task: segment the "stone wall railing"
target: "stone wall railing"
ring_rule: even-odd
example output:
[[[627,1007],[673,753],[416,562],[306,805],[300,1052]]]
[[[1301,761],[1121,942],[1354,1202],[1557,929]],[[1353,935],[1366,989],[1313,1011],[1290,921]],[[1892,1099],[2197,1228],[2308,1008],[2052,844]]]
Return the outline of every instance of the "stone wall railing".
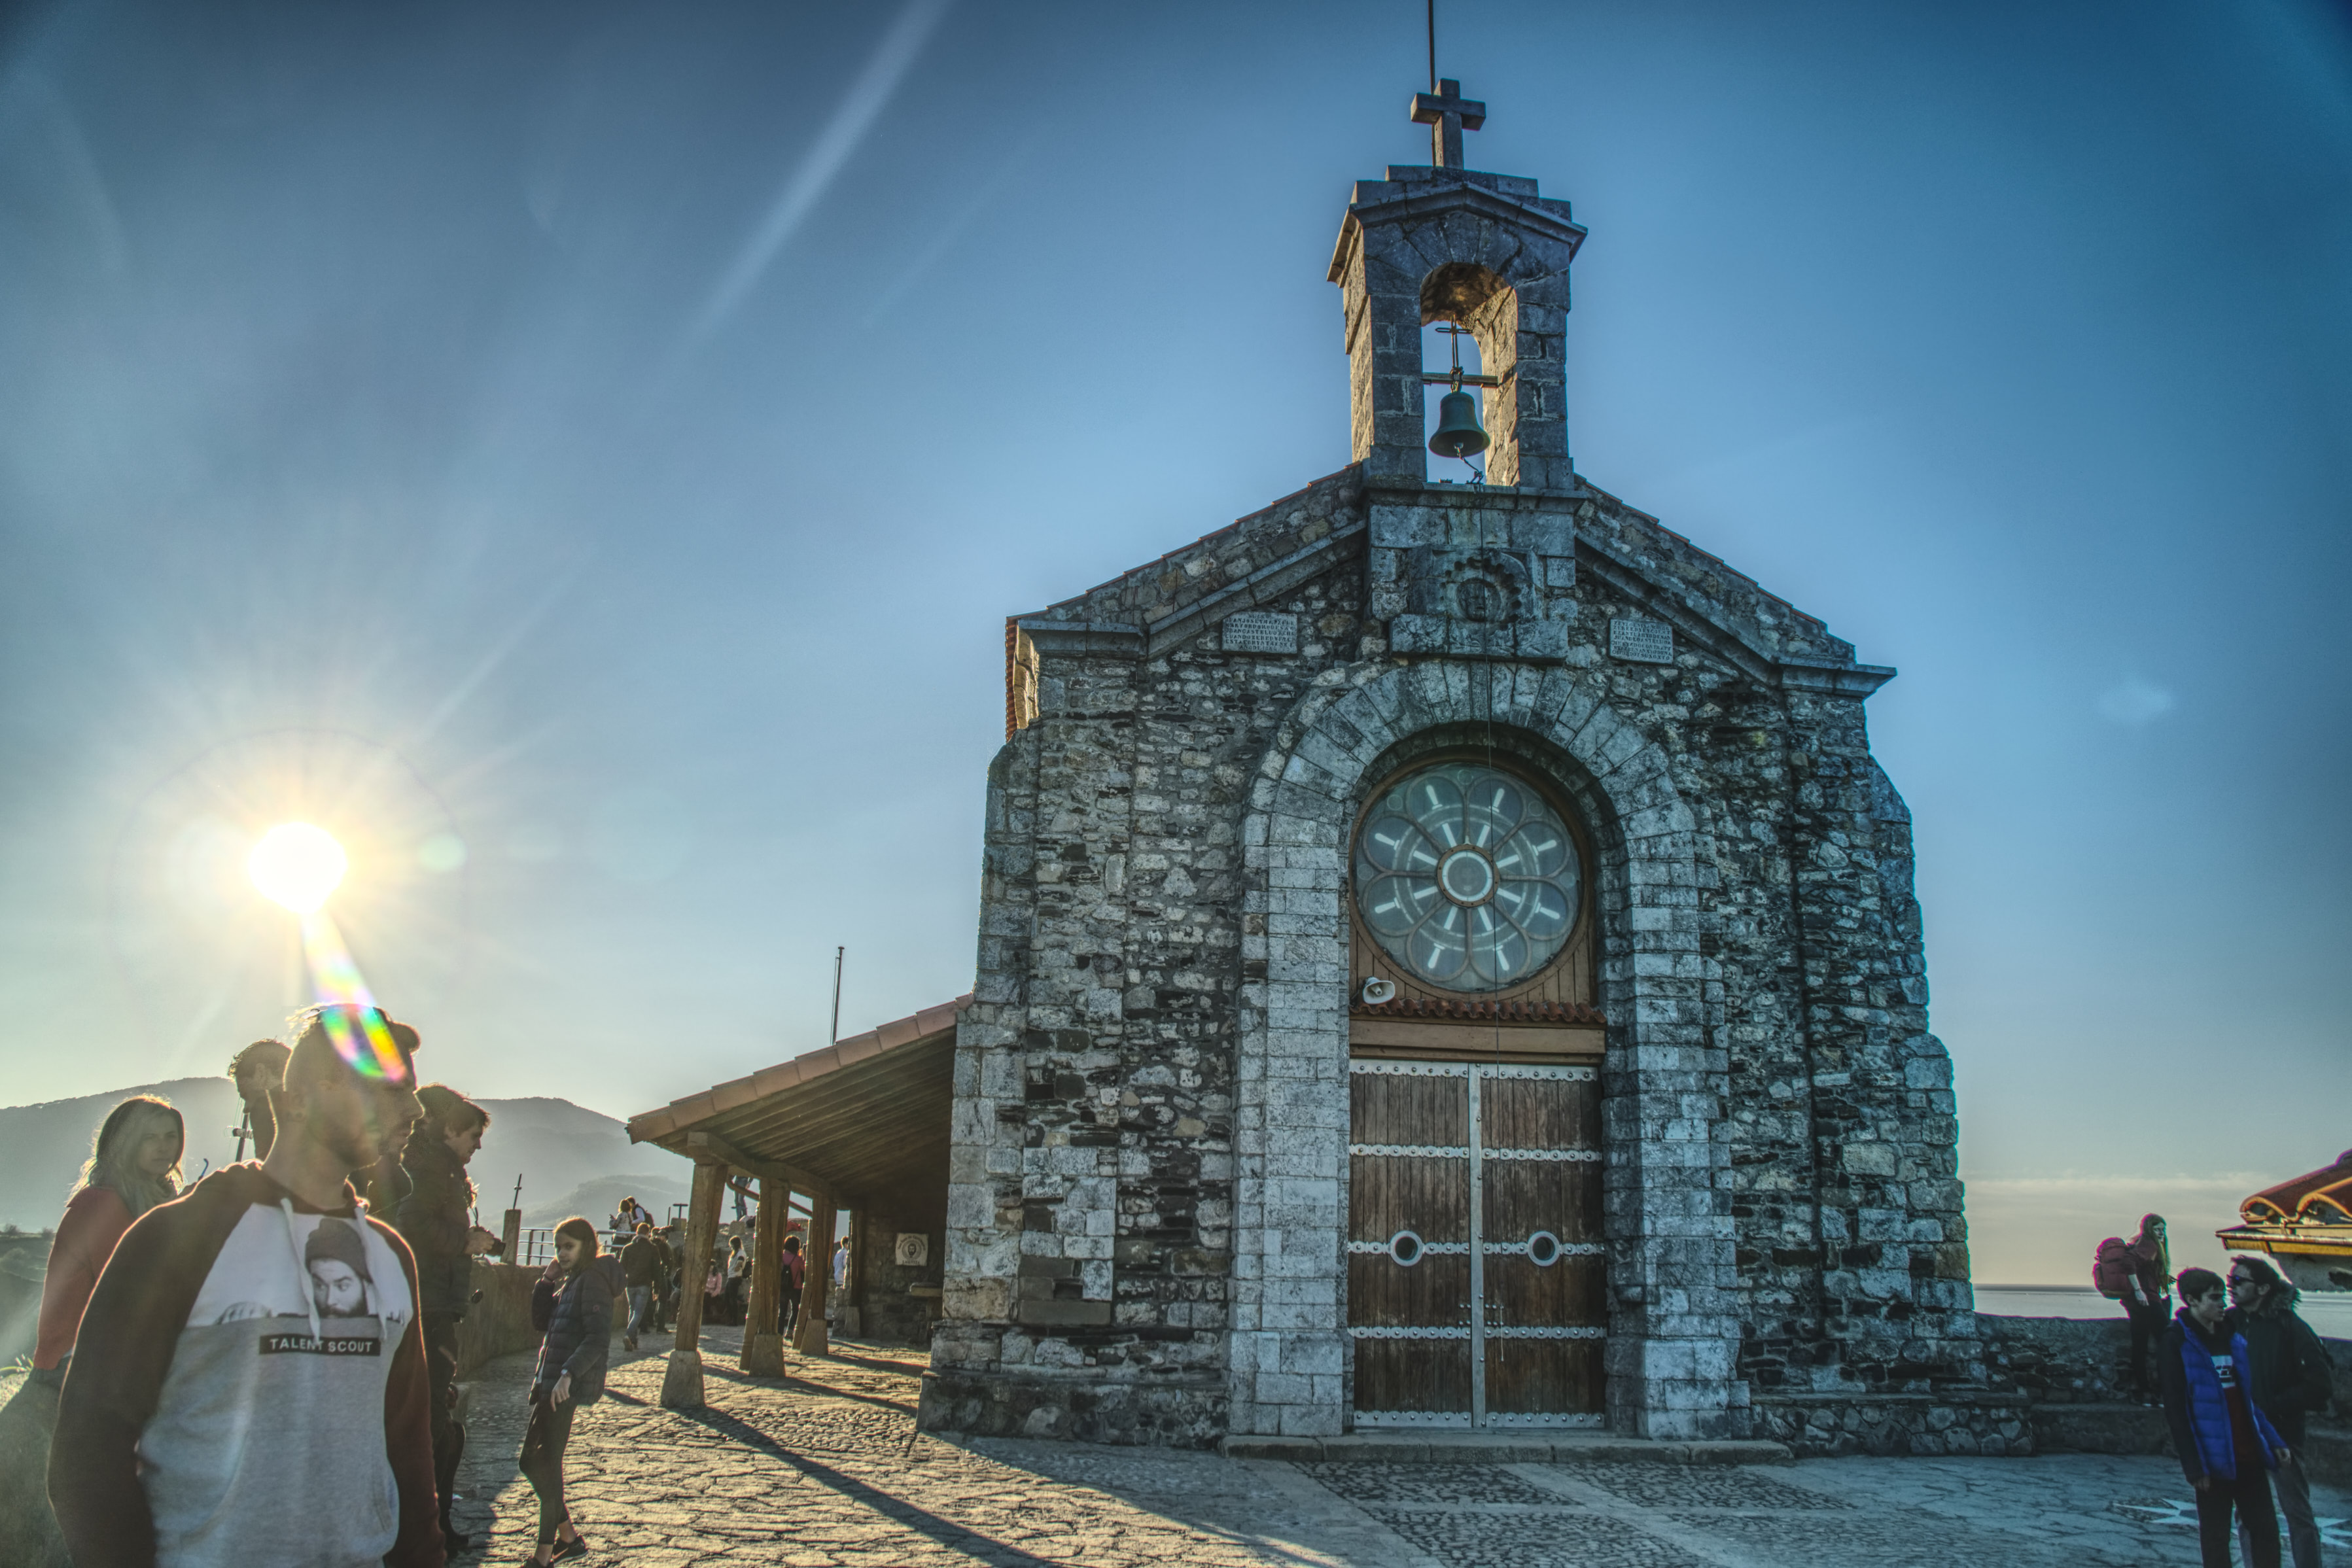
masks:
[[[2027,1403],[2014,1395],[1947,1394],[1846,1396],[1792,1394],[1757,1395],[1752,1404],[1755,1437],[1783,1443],[1801,1458],[1878,1455],[2024,1457],[2036,1452],[2034,1430]]]
[[[541,1336],[531,1328],[530,1308],[532,1284],[541,1270],[477,1259],[473,1270],[473,1286],[479,1295],[460,1324],[458,1377],[466,1378],[495,1357],[535,1347]]]
[[[2110,1321],[1979,1315],[1988,1369],[1995,1392],[2023,1400],[2030,1413],[2033,1452],[2169,1453],[2169,1437],[2162,1412],[2145,1396],[2127,1393],[2121,1382],[2129,1348],[2129,1327],[2120,1314]],[[2323,1340],[2336,1366],[2334,1412],[2312,1418],[2305,1459],[2316,1479],[2336,1485],[2352,1484],[2352,1341]]]

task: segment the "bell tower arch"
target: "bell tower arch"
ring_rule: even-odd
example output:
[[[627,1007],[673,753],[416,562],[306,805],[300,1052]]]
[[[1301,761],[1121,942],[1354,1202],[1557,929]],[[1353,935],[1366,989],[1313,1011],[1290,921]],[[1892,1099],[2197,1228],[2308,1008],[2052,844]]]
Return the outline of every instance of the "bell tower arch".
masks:
[[[1488,481],[1496,485],[1562,491],[1572,486],[1565,413],[1563,354],[1570,264],[1587,232],[1571,221],[1570,203],[1541,197],[1537,181],[1459,168],[1460,131],[1483,123],[1485,105],[1461,98],[1457,82],[1448,79],[1437,94],[1415,94],[1413,119],[1433,124],[1433,165],[1388,167],[1385,180],[1357,182],[1328,275],[1343,291],[1346,349],[1350,357],[1353,455],[1370,479],[1420,481],[1424,474],[1423,326],[1445,320],[1465,327],[1475,338],[1487,386]]]

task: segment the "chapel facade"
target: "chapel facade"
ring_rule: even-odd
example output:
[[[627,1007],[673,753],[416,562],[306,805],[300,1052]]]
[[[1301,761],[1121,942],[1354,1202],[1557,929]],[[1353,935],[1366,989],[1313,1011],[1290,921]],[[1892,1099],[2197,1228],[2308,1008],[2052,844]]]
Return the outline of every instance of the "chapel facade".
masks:
[[[1568,453],[1562,364],[1570,265],[1586,234],[1534,181],[1462,168],[1460,133],[1485,113],[1449,82],[1414,105],[1433,129],[1433,162],[1356,184],[1330,266],[1351,364],[1353,462],[1281,501],[1087,593],[1007,622],[1007,740],[989,771],[978,974],[956,1038],[942,1306],[922,1416],[929,1428],[1194,1446],[1229,1436],[1598,1427],[1654,1438],[1775,1436],[1817,1450],[1860,1426],[1953,1452],[2002,1447],[1975,1328],[1948,1052],[1931,1032],[1907,810],[1869,750],[1864,702],[1894,674],[1717,559],[1578,476]],[[1424,326],[1453,323],[1475,340],[1489,447],[1483,484],[1429,478],[1425,387]]]

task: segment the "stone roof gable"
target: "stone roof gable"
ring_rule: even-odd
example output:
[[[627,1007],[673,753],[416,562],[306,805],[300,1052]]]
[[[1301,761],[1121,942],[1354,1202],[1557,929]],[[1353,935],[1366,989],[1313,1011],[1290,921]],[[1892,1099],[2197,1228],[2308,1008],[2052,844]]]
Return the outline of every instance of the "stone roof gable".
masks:
[[[1353,464],[1151,562],[1040,612],[1011,618],[1014,621],[1126,625],[1151,632],[1297,555],[1360,524],[1360,465]]]
[[[1150,657],[1198,636],[1233,612],[1272,601],[1356,555],[1366,525],[1368,485],[1361,464],[1352,464],[1228,526],[1076,596],[1006,621],[1008,734],[1017,727],[1017,646],[1024,635],[1045,650]],[[1864,696],[1894,674],[1890,668],[1856,664],[1853,644],[1828,632],[1825,625],[1662,523],[1580,479],[1570,492],[1493,491],[1492,495],[1551,496],[1573,512],[1580,568],[1757,678]]]
[[[1891,667],[1857,664],[1853,643],[1829,633],[1822,621],[1796,608],[1727,563],[1620,499],[1586,483],[1576,511],[1580,563],[1620,591],[1642,602],[1695,636],[1707,630],[1730,636],[1765,664],[1780,666],[1783,679],[1793,671],[1819,670],[1820,679],[1807,682],[1864,695],[1895,674]]]

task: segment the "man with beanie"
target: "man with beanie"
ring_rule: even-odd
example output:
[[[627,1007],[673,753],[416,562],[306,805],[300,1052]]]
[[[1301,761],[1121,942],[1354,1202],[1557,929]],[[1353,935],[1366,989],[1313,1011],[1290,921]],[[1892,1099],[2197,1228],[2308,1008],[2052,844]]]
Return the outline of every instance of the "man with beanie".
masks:
[[[273,1103],[276,1138],[266,1161],[226,1166],[180,1198],[148,1210],[122,1237],[89,1301],[62,1393],[47,1474],[51,1503],[77,1568],[251,1568],[293,1563],[443,1568],[415,1265],[399,1233],[367,1213],[345,1178],[401,1149],[420,1110],[414,1072],[415,1032],[368,1006],[341,1002],[306,1010]]]
[[[2244,1338],[2232,1332],[2226,1320],[2229,1305],[2221,1277],[2203,1268],[2189,1268],[2177,1277],[2180,1310],[2158,1353],[2159,1381],[2175,1450],[2196,1495],[2203,1568],[2231,1568],[2232,1512],[2248,1547],[2248,1568],[2280,1568],[2282,1544],[2268,1478],[2270,1470],[2293,1462],[2288,1448],[2254,1401],[2251,1359]]]
[[[456,1475],[465,1449],[467,1429],[455,1415],[458,1327],[473,1300],[472,1262],[498,1239],[469,1218],[476,1194],[466,1169],[479,1148],[490,1119],[481,1107],[446,1085],[430,1084],[417,1091],[424,1115],[401,1155],[410,1190],[399,1206],[394,1221],[415,1255],[420,1285],[420,1310],[427,1366],[439,1515],[448,1552],[465,1550],[470,1538],[456,1529],[450,1518]]]

